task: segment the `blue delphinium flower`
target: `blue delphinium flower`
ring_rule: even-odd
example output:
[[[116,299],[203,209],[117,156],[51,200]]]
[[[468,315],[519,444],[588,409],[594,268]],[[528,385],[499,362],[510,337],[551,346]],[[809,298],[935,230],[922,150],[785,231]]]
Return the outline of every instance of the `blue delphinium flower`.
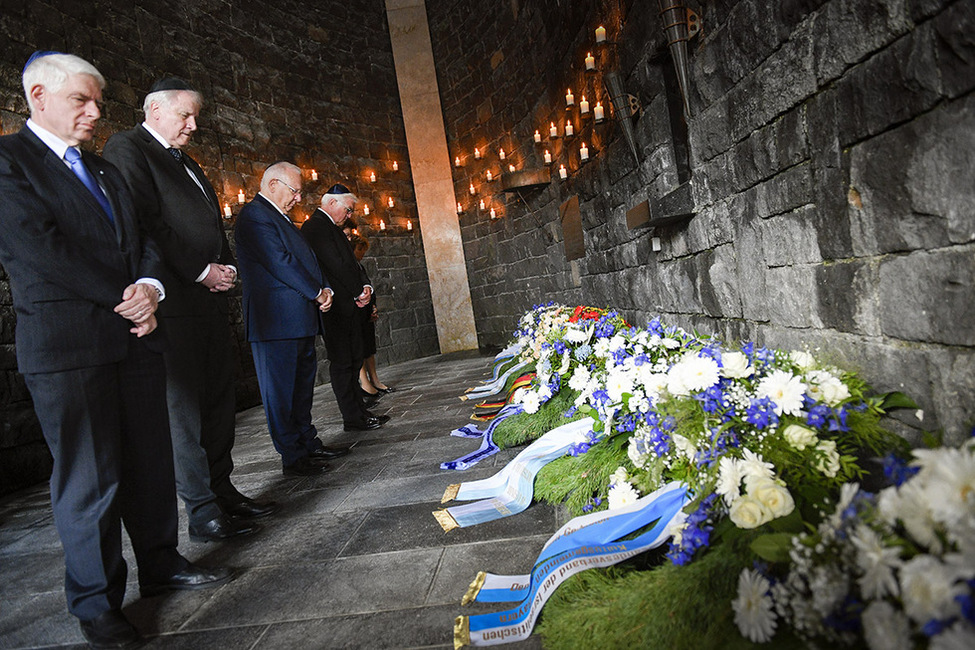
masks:
[[[556,340],[553,345],[554,350],[560,355],[564,353],[567,348],[566,344],[561,340]]]
[[[652,335],[662,336],[664,333],[664,328],[658,316],[647,323],[646,330]]]
[[[912,467],[903,459],[899,458],[892,452],[883,458],[883,471],[885,478],[895,486],[900,486],[910,478],[920,471],[920,467]]]
[[[709,513],[717,497],[716,493],[712,493],[703,499],[696,510],[687,517],[686,524],[681,533],[680,543],[676,544],[672,541],[667,556],[674,564],[680,566],[688,563],[698,549],[710,545],[710,534],[713,528],[708,522]]]
[[[831,413],[828,419],[828,427],[829,431],[838,432],[845,432],[850,431],[846,421],[847,415],[846,409],[842,405],[835,409],[831,409]]]
[[[827,418],[830,414],[831,410],[828,406],[821,404],[817,404],[808,408],[807,411],[806,423],[811,427],[816,428],[821,428],[825,426],[827,422]]]
[[[764,398],[752,399],[750,405],[746,411],[745,420],[759,429],[763,429],[773,425],[778,424],[779,419],[775,411],[775,407],[774,402],[768,397]]]

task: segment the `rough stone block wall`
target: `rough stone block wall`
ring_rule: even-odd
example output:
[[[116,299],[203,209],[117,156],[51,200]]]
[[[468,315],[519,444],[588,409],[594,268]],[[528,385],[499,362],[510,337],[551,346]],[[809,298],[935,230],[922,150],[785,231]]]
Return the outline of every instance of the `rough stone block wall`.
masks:
[[[99,152],[110,134],[141,123],[141,101],[155,78],[171,75],[184,77],[200,89],[206,101],[198,130],[188,151],[200,162],[217,192],[237,214],[237,192],[242,188],[249,200],[256,194],[264,167],[277,160],[291,160],[306,170],[304,198],[293,217],[298,220],[314,211],[321,194],[332,182],[345,182],[370,208],[371,216],[359,219],[372,244],[368,258],[383,314],[377,329],[381,365],[439,352],[420,238],[400,236],[408,218],[417,222],[405,136],[383,3],[362,1],[339,3],[206,0],[179,4],[137,0],[65,0],[60,2],[0,0],[0,131],[5,134],[19,130],[29,114],[19,78],[24,61],[38,48],[76,53],[94,63],[107,79],[104,114],[92,147]],[[16,372],[13,310],[8,283],[0,269],[0,493],[46,478],[49,460],[23,380]],[[253,365],[240,322],[239,300],[234,309],[239,407],[259,403]],[[384,234],[377,231],[380,217],[392,227]],[[395,197],[395,209],[384,208],[389,196]],[[325,365],[324,347],[320,347],[320,364]],[[233,218],[226,223],[232,241]],[[311,181],[311,170],[317,171],[319,180]]]
[[[505,207],[502,219],[494,221],[475,209],[463,214],[462,227],[481,343],[503,345],[524,308],[550,300],[618,307],[633,323],[659,315],[667,322],[736,340],[748,338],[773,347],[809,349],[863,375],[878,391],[905,390],[923,406],[923,419],[905,414],[902,432],[911,437],[916,429],[944,429],[949,440],[967,436],[975,418],[975,196],[975,36],[975,4],[959,0],[688,0],[704,28],[689,44],[689,116],[683,124],[673,104],[678,92],[656,2],[561,3],[551,0],[514,0],[500,8],[469,0],[427,5],[451,152],[469,162],[454,171],[458,201],[470,204],[469,183]],[[608,69],[616,69],[643,107],[632,120],[640,163],[634,161],[619,124],[595,125],[565,107],[565,90],[609,103],[597,78]],[[483,182],[483,171],[497,160],[472,161],[473,147],[517,152],[521,166],[544,168],[540,156],[546,147],[556,157],[550,184],[515,198]],[[648,198],[652,204],[676,188],[689,175],[694,218],[670,225],[628,230],[625,212]],[[572,195],[579,196],[587,256],[573,267],[563,256],[558,206]],[[575,118],[577,137],[548,140],[547,126]],[[593,29],[605,24],[611,45],[596,46]],[[579,137],[590,143],[590,163],[578,162]],[[585,73],[583,60],[591,50],[601,72]],[[553,172],[563,162],[570,174],[564,182]],[[536,128],[542,133],[542,145],[531,142]]]

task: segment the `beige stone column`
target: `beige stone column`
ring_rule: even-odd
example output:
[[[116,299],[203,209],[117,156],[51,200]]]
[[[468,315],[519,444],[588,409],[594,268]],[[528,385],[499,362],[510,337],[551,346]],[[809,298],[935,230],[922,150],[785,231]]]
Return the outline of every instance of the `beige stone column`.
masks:
[[[432,297],[441,353],[472,349],[477,349],[478,345],[460,228],[456,213],[451,168],[424,0],[386,0],[386,8],[409,154],[422,238]]]

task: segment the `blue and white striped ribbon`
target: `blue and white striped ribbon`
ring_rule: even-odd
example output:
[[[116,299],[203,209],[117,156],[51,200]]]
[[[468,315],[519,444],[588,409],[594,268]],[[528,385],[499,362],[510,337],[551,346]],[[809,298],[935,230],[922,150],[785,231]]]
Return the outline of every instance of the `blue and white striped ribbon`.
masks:
[[[466,470],[482,460],[495,454],[499,451],[499,447],[493,442],[493,433],[498,425],[507,418],[523,412],[523,406],[519,404],[509,404],[502,408],[492,421],[487,429],[481,434],[483,438],[482,442],[478,449],[455,460],[441,463],[440,468],[444,470]]]
[[[508,368],[504,373],[497,377],[492,381],[482,386],[468,390],[466,394],[460,397],[463,400],[467,400],[478,399],[492,395],[502,390],[505,386],[510,376],[530,365],[527,361],[522,361]]]

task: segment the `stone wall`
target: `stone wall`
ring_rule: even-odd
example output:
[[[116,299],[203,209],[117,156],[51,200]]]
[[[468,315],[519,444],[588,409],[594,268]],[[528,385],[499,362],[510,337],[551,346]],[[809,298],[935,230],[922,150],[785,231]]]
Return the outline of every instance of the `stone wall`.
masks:
[[[367,263],[383,310],[377,329],[379,366],[439,352],[419,233],[403,231],[408,218],[417,223],[408,157],[384,8],[381,2],[322,3],[207,0],[179,4],[137,0],[105,0],[50,2],[0,0],[0,132],[18,131],[28,114],[20,83],[21,67],[34,49],[52,49],[78,54],[94,63],[107,79],[104,115],[92,147],[99,152],[108,136],[141,122],[140,104],[149,86],[160,76],[176,75],[189,80],[201,90],[206,100],[198,132],[188,150],[201,164],[217,191],[236,214],[238,190],[253,198],[266,165],[280,159],[291,160],[305,169],[305,196],[294,217],[299,220],[313,211],[322,192],[333,182],[345,182],[370,207],[370,217],[358,217],[372,245]],[[23,380],[16,372],[13,310],[9,287],[0,268],[0,493],[46,478],[50,463]],[[239,301],[235,306],[235,339],[238,351],[238,406],[250,406],[259,402],[253,366],[240,324]],[[391,226],[386,232],[377,231],[380,217]],[[395,197],[395,209],[384,208],[389,196]],[[311,181],[311,169],[317,170],[319,181]],[[232,237],[232,217],[226,225]]]
[[[566,3],[555,0],[515,0],[502,4],[459,0],[427,4],[452,157],[460,156],[464,166],[455,169],[456,199],[468,207],[461,221],[481,345],[503,345],[525,308],[549,300],[617,307],[634,323],[654,317],[729,340],[750,339],[773,347],[807,348],[860,373],[879,391],[905,390],[923,406],[923,417],[904,415],[902,433],[943,428],[952,440],[967,436],[975,415],[975,256],[975,97],[975,5],[961,0],[688,0],[704,28],[689,42],[689,117],[683,121],[673,60],[663,39],[657,2]],[[639,162],[634,161],[618,119],[598,126],[578,113],[579,95],[608,104],[602,78],[615,69],[643,107],[632,123]],[[554,155],[549,183],[514,194],[483,177],[509,163],[498,160],[501,147],[518,168],[542,169],[545,149]],[[559,206],[573,195],[580,199],[586,258],[570,264],[564,255]],[[647,200],[655,216],[678,216],[686,211],[666,205],[689,178],[691,219],[653,227],[627,228],[627,211]],[[548,139],[549,124],[563,125],[573,119],[576,136]],[[473,207],[482,196],[502,214],[497,221]],[[609,33],[607,45],[594,44],[594,29],[603,24]],[[592,51],[599,71],[586,73],[583,59]],[[565,110],[566,88],[575,94],[576,107]],[[591,161],[580,162],[581,141],[588,143]],[[561,182],[555,170],[564,163],[569,178]],[[474,147],[487,155],[474,161]],[[543,142],[531,141],[537,128]]]

